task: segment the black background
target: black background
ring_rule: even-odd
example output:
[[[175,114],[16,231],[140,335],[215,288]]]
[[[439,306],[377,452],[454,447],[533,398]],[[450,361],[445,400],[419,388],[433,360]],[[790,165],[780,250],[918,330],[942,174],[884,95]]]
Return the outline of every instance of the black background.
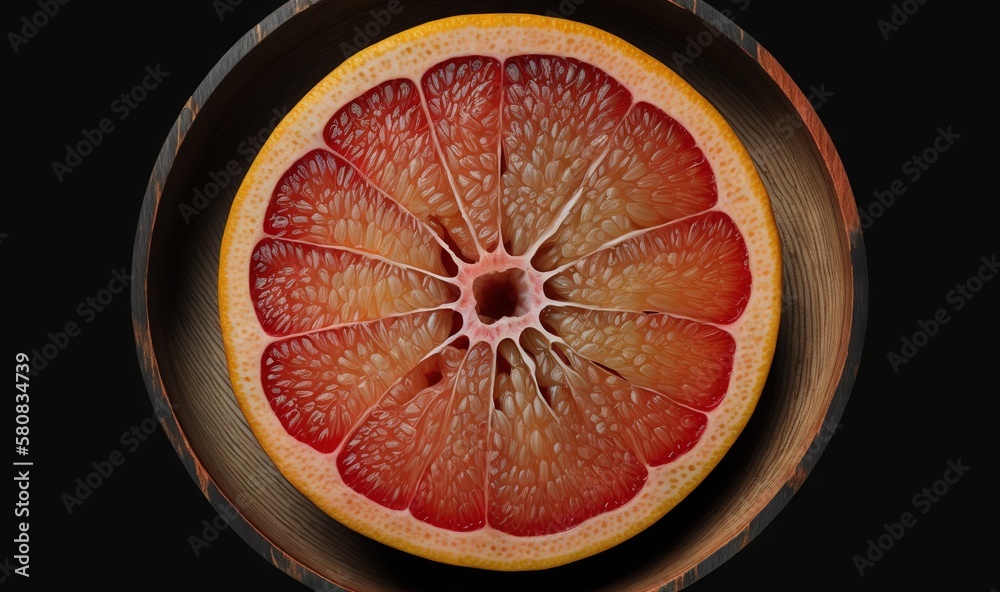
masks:
[[[948,293],[977,274],[983,262],[998,254],[997,162],[997,9],[940,0],[898,2],[914,14],[885,40],[877,22],[893,15],[893,2],[819,3],[713,0],[710,5],[733,12],[736,23],[774,55],[804,91],[816,86],[832,93],[818,112],[844,162],[860,210],[880,215],[864,232],[870,286],[868,328],[856,384],[840,425],[807,481],[769,527],[736,556],[692,586],[690,590],[963,590],[983,592],[1000,589],[997,463],[997,281],[989,281],[960,309]],[[221,19],[209,0],[140,4],[74,2],[65,5],[23,45],[3,47],[5,89],[4,196],[0,221],[0,247],[6,279],[5,356],[13,367],[15,352],[42,348],[71,321],[82,329],[31,383],[30,579],[0,571],[6,589],[88,583],[103,589],[302,590],[302,586],[272,566],[229,530],[195,556],[189,543],[216,514],[189,477],[160,427],[130,451],[121,435],[153,414],[136,358],[128,293],[119,294],[94,317],[81,315],[78,307],[109,285],[114,270],[131,269],[137,219],[154,161],[185,100],[234,42],[281,3],[244,1]],[[116,126],[84,161],[59,183],[50,165],[105,116]],[[861,577],[852,560],[907,511],[916,513],[916,524]],[[124,463],[70,515],[62,498],[115,449],[124,452]],[[950,320],[896,373],[887,359],[940,308]],[[960,136],[918,180],[908,176],[902,166],[949,127]],[[111,102],[141,81],[148,66],[169,74],[121,121]],[[922,515],[912,498],[944,475],[949,460],[972,468]],[[5,33],[21,33],[22,19],[40,11],[37,1],[7,0],[0,25]],[[907,189],[890,207],[879,210],[874,195],[900,179]],[[14,399],[2,406],[11,430]],[[0,559],[16,554],[7,537]]]

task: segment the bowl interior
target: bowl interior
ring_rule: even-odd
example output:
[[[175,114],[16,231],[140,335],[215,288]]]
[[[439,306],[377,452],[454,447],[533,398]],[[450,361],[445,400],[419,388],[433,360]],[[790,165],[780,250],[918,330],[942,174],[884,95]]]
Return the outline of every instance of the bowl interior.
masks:
[[[767,386],[751,422],[722,463],[692,495],[651,528],[611,550],[561,568],[525,573],[495,573],[436,564],[384,547],[333,522],[283,479],[255,439],[235,402],[229,383],[218,317],[216,289],[219,249],[230,203],[256,149],[285,112],[345,57],[345,52],[385,3],[348,0],[310,2],[304,0],[289,2],[240,42],[208,77],[185,108],[153,174],[139,231],[135,261],[140,293],[134,296],[140,354],[154,406],[187,467],[216,508],[239,516],[233,528],[262,554],[297,579],[318,588],[382,591],[507,590],[520,587],[586,590],[645,590],[670,583],[679,589],[733,554],[773,517],[805,476],[818,451],[810,449],[825,420],[835,422],[844,401],[843,369],[857,330],[856,264],[841,205],[845,191],[835,183],[828,161],[788,96],[756,59],[756,44],[709,8],[699,8],[699,15],[663,0],[568,0],[548,6],[523,1],[407,4],[378,30],[378,39],[432,19],[460,13],[505,11],[543,14],[547,10],[603,28],[675,67],[678,55],[690,57],[689,42],[699,43],[701,54],[684,63],[679,73],[721,111],[751,152],[771,196],[783,244],[785,300],[779,342]],[[706,22],[715,22],[728,29],[723,35]]]

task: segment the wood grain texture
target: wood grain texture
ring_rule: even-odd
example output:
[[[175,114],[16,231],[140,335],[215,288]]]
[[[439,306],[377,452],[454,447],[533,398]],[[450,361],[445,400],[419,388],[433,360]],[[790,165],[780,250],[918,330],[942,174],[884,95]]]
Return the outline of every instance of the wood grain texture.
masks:
[[[709,32],[714,40],[679,73],[721,111],[750,150],[773,201],[783,247],[785,304],[775,360],[757,411],[730,453],[690,497],[653,527],[609,551],[561,568],[529,573],[492,573],[440,565],[382,546],[333,522],[283,479],[254,438],[236,404],[228,381],[216,300],[218,254],[228,209],[240,179],[234,179],[194,215],[185,215],[180,206],[195,206],[194,193],[235,160],[245,172],[248,161],[239,148],[248,135],[265,134],[276,112],[288,109],[344,58],[341,46],[382,2],[290,1],[250,32],[212,70],[183,109],[158,158],[148,186],[135,242],[132,299],[137,351],[155,412],[196,485],[243,539],[277,567],[312,588],[327,590],[415,591],[539,589],[580,590],[680,590],[705,575],[741,549],[772,520],[800,486],[824,448],[823,433],[837,425],[853,385],[864,334],[867,284],[864,251],[853,197],[843,166],[824,128],[805,97],[766,50],[714,9],[697,1],[633,0],[589,0],[568,16],[619,35],[672,67],[698,33]],[[432,0],[407,7],[380,33],[384,37],[428,20],[458,13],[451,2]],[[462,4],[462,12],[499,11],[542,13],[549,7],[525,1],[476,2]]]

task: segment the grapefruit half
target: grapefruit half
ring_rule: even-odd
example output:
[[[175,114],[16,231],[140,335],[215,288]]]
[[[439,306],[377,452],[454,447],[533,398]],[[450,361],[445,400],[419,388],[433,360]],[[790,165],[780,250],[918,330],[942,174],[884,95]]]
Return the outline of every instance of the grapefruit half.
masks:
[[[517,14],[452,17],[418,26],[361,51],[330,73],[283,119],[256,158],[234,200],[222,243],[218,294],[224,343],[234,394],[257,439],[286,478],[331,517],[364,535],[424,558],[459,565],[501,570],[542,569],[586,557],[626,540],[670,511],[704,479],[738,437],[757,403],[772,359],[780,314],[780,246],[769,200],[750,157],[722,116],[674,72],[635,47],[601,30],[571,21]]]

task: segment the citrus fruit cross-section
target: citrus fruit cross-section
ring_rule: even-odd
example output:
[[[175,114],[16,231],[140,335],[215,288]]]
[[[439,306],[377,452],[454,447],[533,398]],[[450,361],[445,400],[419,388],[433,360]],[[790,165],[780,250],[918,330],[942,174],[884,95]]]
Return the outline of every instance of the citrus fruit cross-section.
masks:
[[[749,155],[721,115],[674,72],[627,42],[588,25],[540,16],[497,14],[454,17],[425,24],[388,38],[346,60],[312,89],[276,128],[246,175],[232,206],[222,245],[218,293],[224,342],[234,394],[255,436],[286,479],[333,519],[380,542],[438,562],[500,570],[542,569],[592,555],[632,537],[671,510],[707,476],[744,428],[763,388],[774,350],[780,311],[781,249],[768,198]]]

